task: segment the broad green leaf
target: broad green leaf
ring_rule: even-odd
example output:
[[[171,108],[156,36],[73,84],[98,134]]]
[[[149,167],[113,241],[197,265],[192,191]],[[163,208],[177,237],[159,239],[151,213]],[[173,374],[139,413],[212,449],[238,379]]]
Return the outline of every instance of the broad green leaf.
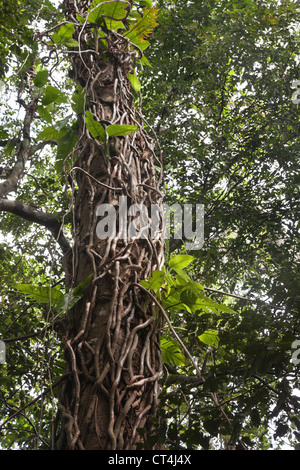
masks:
[[[74,295],[83,295],[84,291],[90,282],[93,277],[93,274],[91,274],[81,283],[77,285],[74,289]]]
[[[38,140],[57,140],[59,137],[59,130],[54,126],[48,126],[39,133],[37,137]]]
[[[73,111],[77,114],[79,114],[83,112],[84,110],[84,104],[85,96],[84,89],[79,85],[78,85],[72,96],[71,106],[72,106]]]
[[[59,174],[63,172],[63,164],[65,160],[72,152],[77,142],[78,138],[78,133],[76,129],[70,128],[65,135],[64,135],[58,140],[57,153],[57,160],[55,166],[56,170]]]
[[[137,131],[137,126],[135,125],[120,125],[115,124],[108,126],[106,130],[107,133],[110,137],[117,136],[131,135],[133,133]]]
[[[89,275],[86,280],[81,283],[69,292],[65,294],[60,305],[58,306],[60,310],[68,310],[72,308],[82,297],[85,289],[88,285],[93,276],[94,275]]]
[[[127,77],[131,84],[134,90],[138,92],[141,88],[141,84],[137,76],[135,70],[133,73],[129,73]]]
[[[117,21],[113,19],[108,18],[104,18],[106,27],[111,31],[117,31],[121,29],[125,29],[124,23],[121,21]]]
[[[226,305],[222,303],[216,303],[216,306],[217,310],[218,310],[223,313],[227,313],[236,314],[237,312]]]
[[[80,300],[82,296],[80,295],[74,295],[74,293],[75,292],[71,291],[67,293],[63,295],[63,296],[60,300],[55,306],[58,311],[66,311],[70,309],[75,306],[76,303]]]
[[[138,48],[142,51],[146,50],[149,47],[150,43],[149,41],[144,40],[140,40],[137,38],[135,38],[133,43],[133,41],[131,41],[134,45],[138,46]]]
[[[84,24],[85,22],[85,18],[82,16],[78,14],[76,14],[76,18],[80,24]]]
[[[177,269],[176,272],[176,280],[179,285],[187,285],[187,284],[192,282],[191,278],[190,277],[185,271],[181,269]]]
[[[219,312],[217,308],[218,304],[214,301],[208,297],[203,296],[199,296],[196,301],[195,303],[192,307],[193,312],[201,315],[202,314],[198,312],[202,310],[206,312],[212,312],[216,314],[220,313]]]
[[[52,40],[53,40],[55,44],[60,44],[64,45],[68,47],[77,47],[78,45],[78,41],[73,38],[73,36],[75,29],[75,24],[73,23],[68,23],[66,24],[61,26],[58,32],[53,33],[52,36]]]
[[[64,119],[60,120],[55,123],[55,128],[59,130],[59,131],[63,131],[63,130],[67,129],[67,126],[69,122],[72,117],[72,114],[68,114]]]
[[[200,290],[204,290],[204,287],[199,283],[195,281],[192,281],[192,287],[195,289]]]
[[[219,343],[218,331],[214,330],[208,330],[199,336],[198,337],[199,340],[205,344],[213,347],[217,347]]]
[[[174,278],[171,274],[169,270],[164,266],[163,267],[163,271],[165,276],[165,280],[168,286],[173,286],[177,283],[176,282]]]
[[[71,48],[74,47],[78,47],[79,45],[78,41],[73,38],[71,38],[66,40],[65,39],[64,45]]]
[[[51,85],[50,85],[46,87],[44,94],[42,98],[42,103],[45,107],[46,106],[53,102],[59,104],[67,102],[67,99],[65,95],[57,88]]]
[[[0,126],[0,139],[7,139],[9,136],[9,134],[6,129],[2,126]]]
[[[209,297],[205,296],[201,294],[202,295],[199,295],[193,307],[193,311],[198,311],[196,310],[202,309],[206,311],[212,311],[215,313],[219,314],[220,312],[225,313],[230,313],[235,314],[236,312],[226,305],[222,303],[219,303]]]
[[[171,268],[176,271],[179,270],[181,270],[188,266],[188,265],[192,263],[195,258],[193,256],[189,255],[176,255],[170,259],[169,264],[169,268]]]
[[[152,0],[143,0],[138,3],[142,6],[151,7],[152,5]]]
[[[47,84],[48,78],[48,70],[42,70],[40,71],[39,71],[34,79],[34,84],[38,87],[42,87]]]
[[[68,310],[72,308],[82,297],[84,293],[85,288],[87,287],[91,280],[94,274],[90,274],[86,279],[73,289],[69,292],[65,294],[64,295],[63,303],[60,306],[61,310]]]
[[[72,151],[77,141],[78,135],[78,134],[77,130],[70,128],[65,135],[62,136],[58,141],[57,154],[57,158],[60,159],[65,159]]]
[[[127,18],[128,14],[127,7],[128,9],[128,3],[122,0],[116,1],[111,1],[103,2],[99,3],[99,0],[94,0],[94,1],[88,11],[87,18],[88,22],[100,25],[102,22],[102,18],[106,17],[116,21],[121,21]]]
[[[143,65],[146,66],[152,67],[151,64],[147,58],[148,57],[143,56],[140,60],[139,62]]]
[[[72,38],[75,31],[75,23],[67,23],[63,25],[62,25],[58,31],[59,36],[64,40],[67,39]]]
[[[186,361],[185,356],[181,353],[179,344],[178,343],[175,339],[164,336],[162,336],[161,339],[161,347],[163,362],[167,364],[170,364],[176,366],[185,365]]]
[[[196,303],[197,299],[197,294],[196,294],[190,289],[185,289],[185,290],[181,292],[180,298],[181,302],[189,306],[193,305]]]
[[[29,297],[34,301],[36,301],[40,303],[44,303],[49,304],[51,300],[51,302],[54,306],[62,300],[64,294],[59,290],[54,288],[40,286],[36,286],[28,284],[18,284],[14,286],[16,289]]]
[[[69,128],[68,124],[72,116],[72,113],[62,120],[58,121],[53,125],[47,127],[40,132],[37,136],[38,140],[57,140],[62,137],[68,132]]]
[[[52,118],[51,114],[47,108],[47,107],[42,106],[38,106],[37,110],[41,118],[46,121],[46,122],[50,124],[52,122]]]
[[[153,276],[148,279],[149,280],[141,281],[141,285],[149,290],[154,290],[152,291],[157,292],[161,287],[164,281],[164,274],[162,271],[156,270],[155,270],[152,275]]]
[[[140,43],[140,41],[146,41],[151,35],[153,31],[157,25],[156,21],[158,12],[157,8],[153,7],[145,9],[144,14],[138,21],[130,26],[130,30],[123,35],[127,37],[135,44],[136,44],[137,39]]]
[[[91,135],[95,138],[101,142],[105,142],[106,140],[106,134],[105,130],[101,124],[100,122],[96,121],[93,115],[90,111],[86,111],[85,122],[88,129]]]

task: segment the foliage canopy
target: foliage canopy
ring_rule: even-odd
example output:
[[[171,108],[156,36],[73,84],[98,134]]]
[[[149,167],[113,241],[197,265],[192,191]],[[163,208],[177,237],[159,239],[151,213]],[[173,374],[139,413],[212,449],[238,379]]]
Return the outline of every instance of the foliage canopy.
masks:
[[[293,82],[299,79],[299,2],[290,0],[274,1],[157,0],[154,8],[149,0],[138,2],[146,14],[126,25],[126,2],[93,3],[88,18],[92,26],[101,24],[124,33],[136,48],[147,53],[139,61],[139,72],[128,76],[137,98],[142,93],[144,114],[156,132],[165,156],[164,190],[167,203],[205,204],[205,244],[200,251],[185,254],[181,240],[171,240],[167,247],[166,267],[141,284],[153,294],[167,315],[161,346],[168,373],[163,378],[161,415],[163,424],[151,439],[164,443],[170,449],[269,449],[288,444],[294,448],[300,440],[298,364],[292,362],[292,344],[299,336],[300,283],[299,194],[299,107],[292,102]],[[70,237],[72,214],[66,175],[76,158],[77,116],[85,109],[83,88],[74,87],[67,52],[76,46],[72,24],[65,24],[62,12],[47,1],[0,1],[0,49],[1,103],[0,140],[0,184],[4,182],[17,161],[20,141],[26,141],[24,101],[36,104],[36,113],[30,122],[30,152],[19,184],[11,188],[16,205],[5,195],[1,210],[0,280],[1,286],[0,338],[6,340],[7,363],[0,366],[1,382],[2,448],[34,449],[49,447],[51,423],[55,420],[55,386],[63,372],[62,350],[51,325],[57,316],[80,298],[82,285],[70,294],[64,291],[62,256]],[[87,113],[84,118],[90,132],[100,143],[134,131],[133,126],[103,127]],[[36,226],[33,211],[25,218],[27,206],[43,212],[45,223]],[[34,85],[28,85],[29,69],[34,69]],[[57,228],[57,220],[65,226],[63,239]],[[155,35],[149,39],[149,31],[158,25]]]

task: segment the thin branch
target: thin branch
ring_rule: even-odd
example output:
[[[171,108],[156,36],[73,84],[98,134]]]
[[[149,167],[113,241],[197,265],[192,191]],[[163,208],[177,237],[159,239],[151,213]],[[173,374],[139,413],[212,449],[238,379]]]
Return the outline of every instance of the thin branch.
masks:
[[[17,190],[18,184],[24,173],[25,165],[27,161],[30,156],[30,133],[31,125],[35,115],[37,109],[38,103],[38,98],[34,98],[28,105],[24,105],[26,110],[23,127],[23,139],[18,145],[16,153],[17,160],[10,174],[6,180],[0,184],[0,197],[4,197],[9,193]]]
[[[44,141],[40,142],[37,144],[31,147],[29,151],[29,157],[33,155],[39,150],[43,149],[46,145],[57,145],[57,141],[47,140],[49,141]]]
[[[6,344],[11,342],[22,341],[22,340],[31,338],[39,336],[45,331],[45,328],[44,328],[38,332],[33,333],[22,336],[17,337],[13,337],[5,339],[2,339]]]
[[[31,406],[42,398],[54,388],[57,386],[70,375],[70,371],[69,373],[64,374],[60,379],[50,386],[48,387],[40,394],[34,399],[15,412],[5,420],[3,422],[0,426],[0,430],[10,421],[20,414],[26,409]]]
[[[276,305],[269,304],[265,302],[263,302],[259,300],[249,298],[226,292],[211,288],[204,287],[204,290],[222,295],[229,296],[237,299],[242,300],[247,302],[260,303],[264,306],[281,310],[285,310],[286,307],[283,307]]]
[[[53,214],[49,214],[35,208],[31,206],[20,201],[4,199],[0,200],[0,211],[9,212],[31,222],[33,222],[43,226],[50,230],[53,235],[59,244],[64,254],[70,250],[70,246],[69,243],[65,237],[62,232],[62,224]]]
[[[115,191],[120,191],[123,189],[121,188],[115,188],[106,184],[103,183],[99,181],[86,171],[81,168],[76,166],[71,169],[71,171],[78,170],[79,170],[85,174],[94,181],[98,184],[108,189]]]

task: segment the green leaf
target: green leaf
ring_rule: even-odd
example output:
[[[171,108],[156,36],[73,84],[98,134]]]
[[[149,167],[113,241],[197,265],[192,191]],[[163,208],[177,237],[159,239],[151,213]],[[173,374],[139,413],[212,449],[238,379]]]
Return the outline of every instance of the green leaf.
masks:
[[[134,90],[138,92],[141,88],[141,84],[137,76],[135,70],[133,73],[129,73],[127,77],[131,84]]]
[[[55,128],[59,130],[61,132],[66,130],[69,122],[72,117],[72,114],[68,114],[64,119],[60,120],[55,123]]]
[[[53,86],[50,85],[46,87],[42,100],[42,105],[46,106],[53,102],[59,104],[67,102],[67,99],[65,95],[57,88]]]
[[[141,285],[149,290],[154,290],[152,291],[157,292],[161,287],[164,281],[164,274],[162,271],[156,270],[155,270],[152,275],[152,277],[148,278],[148,280],[141,281]]]
[[[188,265],[192,263],[195,258],[193,256],[189,255],[176,255],[170,259],[169,263],[169,267],[176,271],[179,270],[181,270],[188,266]]]
[[[59,44],[64,45],[68,47],[77,47],[78,45],[78,41],[73,38],[73,35],[75,31],[75,24],[73,23],[68,23],[66,24],[61,26],[58,32],[53,33],[52,35],[52,39],[55,44]]]
[[[60,310],[68,310],[72,308],[83,296],[85,288],[87,287],[89,283],[93,276],[91,273],[82,283],[81,283],[69,292],[65,294],[61,302],[58,306]]]
[[[144,6],[151,7],[152,5],[152,0],[143,0],[139,2],[140,4],[140,6]]]
[[[74,295],[83,295],[84,291],[90,282],[93,277],[93,274],[91,274],[81,283],[77,285],[74,289]]]
[[[59,131],[54,127],[56,126],[49,126],[44,129],[37,135],[37,139],[40,140],[57,140],[59,137]]]
[[[190,289],[185,289],[182,293],[181,291],[180,300],[181,302],[189,306],[194,305],[197,300],[197,294],[196,294]]]
[[[84,106],[85,96],[84,89],[79,85],[78,85],[72,96],[71,104],[73,111],[77,114],[79,114],[83,112],[84,110]]]
[[[36,286],[28,284],[19,284],[15,285],[16,289],[29,297],[34,301],[42,303],[50,304],[50,300],[54,307],[56,304],[62,300],[64,294],[60,290],[53,288],[40,286]]]
[[[42,119],[48,123],[50,123],[52,122],[52,118],[51,114],[47,108],[47,107],[42,106],[38,106],[37,110],[41,118]]]
[[[183,270],[181,269],[177,269],[176,272],[176,281],[179,285],[183,285],[183,286],[188,284],[192,282],[192,280],[188,274]]]
[[[137,131],[137,126],[135,125],[119,125],[115,124],[107,127],[106,130],[107,134],[111,137],[122,136],[126,135],[130,135]]]
[[[147,58],[148,57],[143,56],[140,60],[139,62],[143,65],[146,66],[152,67],[151,64]]]
[[[72,113],[62,120],[58,121],[53,125],[45,128],[38,134],[37,139],[40,140],[57,140],[64,136],[68,131],[70,128],[68,124],[72,116]]]
[[[47,84],[48,78],[48,70],[42,70],[40,71],[39,71],[34,79],[34,83],[38,88],[42,87]]]
[[[170,338],[162,335],[161,340],[161,347],[163,362],[167,364],[170,364],[176,366],[184,365],[186,364],[186,360],[183,354],[181,353],[179,344],[178,343],[174,338]]]
[[[111,31],[117,31],[120,29],[125,29],[125,26],[123,22],[121,21],[117,21],[109,18],[105,18],[105,22],[106,28],[110,30]]]
[[[78,133],[76,129],[70,128],[65,135],[64,135],[58,140],[57,153],[57,160],[55,166],[56,170],[59,174],[63,172],[63,164],[65,160],[72,152],[77,142],[78,138]]]
[[[111,1],[103,2],[99,3],[99,0],[95,0],[92,4],[88,11],[87,17],[87,21],[94,24],[101,25],[103,16],[104,16],[116,21],[121,21],[127,18],[128,14],[127,7],[128,9],[128,3],[122,0],[116,1]]]
[[[101,124],[100,122],[96,121],[93,115],[90,111],[86,111],[85,122],[88,129],[91,135],[95,138],[101,142],[105,142],[106,140],[106,134],[105,130]]]
[[[198,337],[199,340],[205,344],[213,347],[217,347],[219,343],[218,331],[214,330],[206,330],[204,333],[199,336]]]
[[[152,7],[145,9],[144,14],[135,24],[131,25],[130,30],[123,35],[127,37],[136,45],[136,41],[140,42],[141,41],[146,41],[151,35],[153,31],[157,25],[156,21],[158,12],[157,8]]]

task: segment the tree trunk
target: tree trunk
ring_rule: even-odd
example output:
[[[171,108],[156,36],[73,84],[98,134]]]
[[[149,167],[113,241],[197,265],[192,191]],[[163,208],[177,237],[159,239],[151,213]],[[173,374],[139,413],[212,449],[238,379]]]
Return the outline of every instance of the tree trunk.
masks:
[[[161,234],[157,233],[136,238],[128,236],[120,218],[131,205],[141,203],[148,211],[148,223],[150,227],[151,203],[161,207],[161,195],[158,189],[160,179],[156,176],[154,164],[155,159],[160,163],[160,151],[155,149],[155,142],[147,134],[141,111],[134,108],[134,100],[128,75],[133,69],[138,51],[130,46],[130,42],[120,34],[106,30],[108,48],[99,54],[96,34],[93,25],[76,23],[74,37],[81,46],[70,56],[76,83],[85,89],[84,113],[78,116],[79,136],[75,151],[77,159],[71,174],[74,178],[73,232],[74,239],[69,280],[69,289],[76,286],[92,276],[83,297],[68,314],[63,336],[65,346],[66,378],[59,392],[59,408],[61,424],[61,432],[55,448],[72,450],[135,449],[138,443],[145,445],[149,431],[153,428],[153,418],[157,412],[159,389],[158,381],[162,373],[162,364],[160,346],[160,333],[162,321],[153,304],[136,285],[162,266],[164,259],[164,248]],[[105,126],[113,124],[136,125],[138,130],[132,134],[111,138],[105,143],[94,138],[88,131],[85,120],[86,112],[92,113],[94,120]],[[100,239],[96,232],[97,225],[101,219],[97,214],[97,207],[107,203],[118,212],[116,232],[112,238]],[[79,1],[65,0],[66,20],[74,22],[77,14],[85,17],[91,1]],[[128,14],[133,6],[128,1]]]

